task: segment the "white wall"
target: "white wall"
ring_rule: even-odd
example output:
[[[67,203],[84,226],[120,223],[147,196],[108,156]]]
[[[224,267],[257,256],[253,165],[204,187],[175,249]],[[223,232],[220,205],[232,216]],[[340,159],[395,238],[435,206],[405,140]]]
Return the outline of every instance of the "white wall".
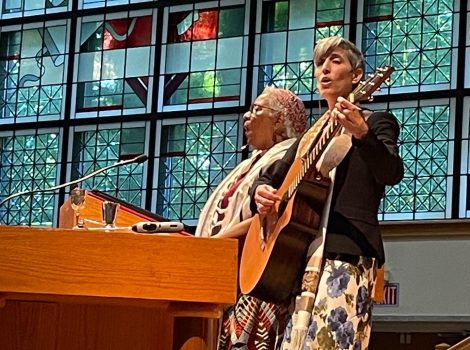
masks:
[[[389,306],[375,305],[374,310],[374,318],[385,320],[390,315],[390,319],[403,320],[410,318],[417,320],[428,320],[433,318],[470,320],[470,237],[455,238],[439,237],[438,238],[414,239],[405,238],[401,240],[392,239],[385,241],[386,260],[385,269],[389,275],[389,282],[399,284],[399,293],[398,306]]]

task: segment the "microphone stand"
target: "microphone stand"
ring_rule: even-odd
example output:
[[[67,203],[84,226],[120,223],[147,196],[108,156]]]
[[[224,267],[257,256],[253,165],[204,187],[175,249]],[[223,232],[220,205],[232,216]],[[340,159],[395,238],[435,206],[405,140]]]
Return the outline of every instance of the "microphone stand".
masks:
[[[39,189],[20,192],[11,195],[3,199],[0,203],[0,207],[6,202],[16,197],[26,195],[45,192],[52,192],[65,187],[81,182],[102,172],[104,172],[112,168],[122,166],[127,164],[136,163],[141,163],[145,162],[148,158],[146,155],[142,154],[131,159],[121,161],[116,163],[97,170],[83,177],[76,180],[52,187],[44,189]]]

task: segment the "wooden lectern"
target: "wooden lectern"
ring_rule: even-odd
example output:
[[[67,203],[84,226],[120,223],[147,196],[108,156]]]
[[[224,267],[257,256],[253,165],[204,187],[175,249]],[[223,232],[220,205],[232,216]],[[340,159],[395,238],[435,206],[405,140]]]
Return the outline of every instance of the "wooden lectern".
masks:
[[[212,320],[217,319],[224,307],[235,302],[237,273],[237,244],[236,240],[200,238],[177,235],[144,235],[124,231],[106,232],[101,231],[0,226],[0,348],[6,350],[52,349],[56,350],[101,349],[124,350],[169,350],[173,349],[196,350],[213,349],[217,331]]]

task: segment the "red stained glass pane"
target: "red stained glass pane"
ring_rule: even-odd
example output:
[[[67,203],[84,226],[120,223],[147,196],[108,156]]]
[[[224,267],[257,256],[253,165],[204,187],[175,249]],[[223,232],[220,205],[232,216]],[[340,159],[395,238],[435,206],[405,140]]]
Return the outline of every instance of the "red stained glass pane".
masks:
[[[103,50],[128,48],[133,47],[146,46],[150,45],[151,38],[152,16],[144,16],[146,17],[120,19],[107,21],[103,35]]]
[[[171,14],[169,20],[168,42],[171,43],[213,39],[217,38],[219,10],[196,11],[191,12],[180,12]]]

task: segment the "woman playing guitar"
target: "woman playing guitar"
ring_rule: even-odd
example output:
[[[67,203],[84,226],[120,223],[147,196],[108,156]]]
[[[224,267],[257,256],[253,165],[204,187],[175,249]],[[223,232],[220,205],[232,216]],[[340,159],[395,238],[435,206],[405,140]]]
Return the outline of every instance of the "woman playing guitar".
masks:
[[[374,112],[363,110],[347,98],[363,76],[363,56],[353,43],[340,37],[332,37],[319,40],[314,51],[315,75],[319,92],[328,104],[328,111],[322,118],[324,123],[339,123],[351,141],[335,169],[334,182],[330,194],[325,234],[322,244],[322,254],[319,264],[313,261],[318,255],[313,255],[310,249],[305,269],[299,271],[303,281],[292,302],[292,314],[285,330],[282,349],[367,349],[371,330],[372,298],[377,269],[385,262],[383,245],[377,219],[379,205],[386,186],[397,184],[403,177],[403,164],[398,152],[397,140],[399,135],[399,125],[394,116],[387,112]],[[309,131],[287,151],[284,158],[273,164],[252,186],[252,210],[262,217],[271,213],[282,198],[277,192],[292,163],[309,149],[312,138],[308,139]]]

